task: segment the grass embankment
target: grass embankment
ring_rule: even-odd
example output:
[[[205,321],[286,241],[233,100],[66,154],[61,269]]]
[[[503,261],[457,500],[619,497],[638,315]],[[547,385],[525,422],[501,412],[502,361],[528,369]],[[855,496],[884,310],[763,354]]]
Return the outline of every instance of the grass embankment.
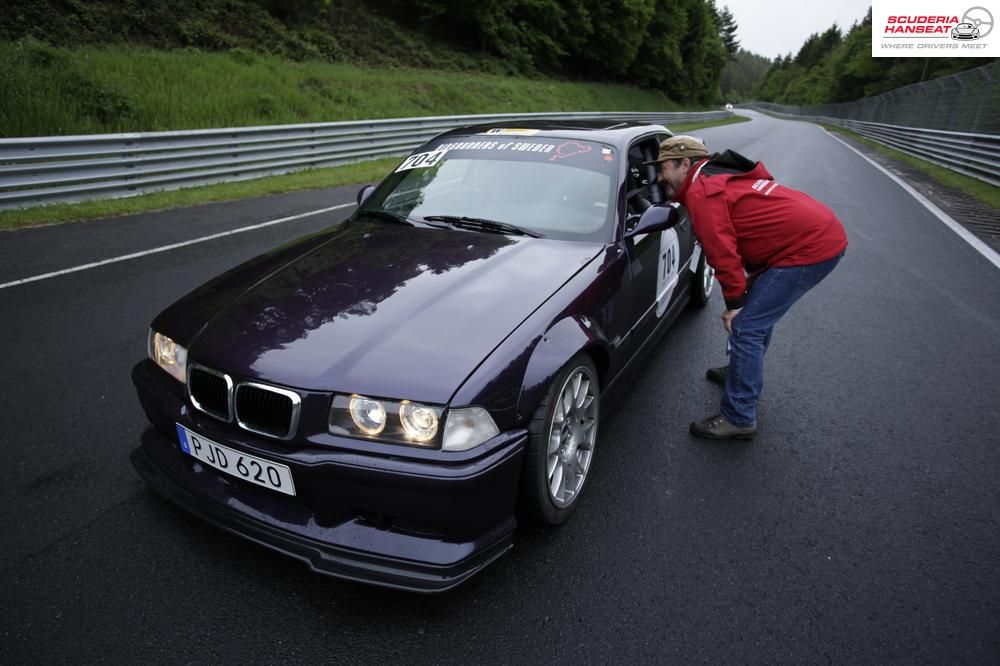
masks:
[[[127,198],[101,200],[72,204],[60,204],[16,210],[0,211],[0,230],[86,220],[214,202],[235,200],[299,190],[325,188],[352,184],[377,183],[399,163],[399,158],[393,157],[334,167],[313,169],[285,175],[237,182],[167,191]],[[714,126],[748,121],[747,117],[735,116],[729,119],[711,122],[682,124],[670,127],[678,133]]]
[[[859,142],[888,157],[905,163],[921,171],[943,185],[960,190],[993,208],[1000,210],[1000,189],[994,186],[972,177],[966,176],[923,159],[915,157],[879,143],[841,127],[824,123],[818,123],[829,131],[841,134]]]
[[[142,48],[108,47],[56,48],[30,39],[15,43],[0,43],[0,61],[5,63],[0,83],[0,136],[36,136],[210,128],[417,116],[515,112],[586,111],[674,111],[680,107],[660,93],[631,86],[516,78],[486,73],[404,69],[378,69],[316,61],[297,62],[238,49],[218,54],[190,50],[158,51]],[[130,198],[0,212],[0,229],[95,218],[303,189],[378,181],[399,161],[392,158],[339,167],[311,170],[283,176],[172,191]]]
[[[16,43],[0,43],[0,62],[4,62],[0,85],[0,136],[11,137],[193,129],[417,116],[517,112],[576,111],[679,111],[679,106],[658,92],[631,86],[518,78],[482,73],[408,69],[376,69],[317,61],[295,62],[272,56],[260,56],[242,48],[217,54],[190,50],[161,51],[121,47],[62,49],[29,40]]]

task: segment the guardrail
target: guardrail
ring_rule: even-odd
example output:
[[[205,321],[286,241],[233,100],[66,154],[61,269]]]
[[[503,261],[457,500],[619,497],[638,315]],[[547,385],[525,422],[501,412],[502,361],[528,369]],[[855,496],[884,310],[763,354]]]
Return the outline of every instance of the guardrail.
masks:
[[[630,121],[671,124],[719,119],[732,115],[725,111],[681,113],[549,113],[448,116],[165,132],[0,139],[0,209],[102,198],[114,198],[197,185],[250,179],[313,167],[336,165],[407,153],[435,135],[460,126],[493,122],[554,119],[606,121],[610,123]]]
[[[975,178],[995,186],[1000,186],[1000,135],[910,127],[821,116],[787,113],[781,105],[766,103],[754,103],[743,106],[784,117],[817,121],[842,127],[882,144]]]

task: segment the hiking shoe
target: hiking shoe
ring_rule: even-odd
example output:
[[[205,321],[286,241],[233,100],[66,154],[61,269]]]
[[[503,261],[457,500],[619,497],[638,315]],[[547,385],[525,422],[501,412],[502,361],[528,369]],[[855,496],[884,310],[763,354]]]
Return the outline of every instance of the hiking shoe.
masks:
[[[741,439],[745,440],[752,439],[756,432],[756,425],[741,427],[732,424],[723,415],[717,415],[690,424],[690,433],[697,437],[716,440],[733,439]]]
[[[720,385],[725,386],[728,372],[728,366],[709,368],[706,373],[706,378],[712,382]]]

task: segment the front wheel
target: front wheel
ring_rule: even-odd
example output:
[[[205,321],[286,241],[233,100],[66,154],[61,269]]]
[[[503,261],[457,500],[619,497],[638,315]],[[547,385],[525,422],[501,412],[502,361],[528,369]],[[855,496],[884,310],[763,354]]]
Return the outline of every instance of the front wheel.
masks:
[[[529,521],[541,525],[557,525],[566,521],[578,503],[594,455],[599,417],[599,382],[595,366],[587,354],[579,354],[565,365],[552,382],[546,395],[537,408],[529,427],[529,441],[520,489],[519,506],[521,515]]]
[[[714,287],[714,281],[715,271],[707,262],[704,252],[702,252],[700,256],[692,282],[691,288],[692,292],[691,299],[691,303],[694,308],[700,309],[705,307],[709,301]]]

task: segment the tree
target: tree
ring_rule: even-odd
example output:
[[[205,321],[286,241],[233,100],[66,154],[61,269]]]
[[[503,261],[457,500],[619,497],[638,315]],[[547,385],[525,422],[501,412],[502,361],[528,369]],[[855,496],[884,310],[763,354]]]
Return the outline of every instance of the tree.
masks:
[[[855,24],[843,39],[841,44],[831,56],[832,85],[828,95],[828,102],[843,102],[856,100],[867,95],[866,90],[871,82],[879,80],[884,77],[889,59],[871,57],[871,11],[860,24]]]
[[[739,51],[740,43],[736,36],[738,25],[727,6],[723,6],[722,10],[718,11],[717,15],[718,17],[719,35],[728,54],[731,60],[735,60]]]
[[[639,56],[634,60],[627,73],[630,80],[643,87],[655,87],[669,89],[669,83],[684,66],[684,57],[681,47],[681,42],[688,29],[688,12],[683,0],[657,0],[654,12],[639,50]]]
[[[720,84],[724,100],[733,102],[753,100],[753,93],[769,70],[772,64],[767,58],[750,52],[741,48],[734,59],[728,62],[722,70]]]
[[[279,20],[284,22],[303,21],[313,19],[328,8],[332,0],[254,0],[265,8],[269,13]]]
[[[841,32],[835,23],[831,28],[821,34],[812,34],[806,41],[794,59],[794,63],[807,69],[817,66],[824,61],[841,42]]]
[[[876,95],[917,82],[935,78],[985,64],[993,59],[976,58],[871,58],[872,34],[871,9],[860,23],[855,23],[844,36],[836,25],[822,33],[810,35],[795,57],[777,58],[762,80],[754,95],[760,100],[799,105],[815,105],[853,101],[862,98]]]
[[[657,0],[621,0],[617,3],[604,0],[582,0],[581,4],[586,10],[589,17],[590,34],[585,45],[575,54],[585,71],[602,73],[607,76],[620,76],[625,74],[640,55],[640,48],[643,44],[657,5]]]
[[[706,104],[717,100],[720,95],[718,85],[722,69],[727,59],[725,48],[719,36],[713,6],[703,0],[681,0],[688,17],[688,25],[680,44],[680,48],[683,61],[682,67],[676,72],[671,73],[666,92],[672,98]]]

